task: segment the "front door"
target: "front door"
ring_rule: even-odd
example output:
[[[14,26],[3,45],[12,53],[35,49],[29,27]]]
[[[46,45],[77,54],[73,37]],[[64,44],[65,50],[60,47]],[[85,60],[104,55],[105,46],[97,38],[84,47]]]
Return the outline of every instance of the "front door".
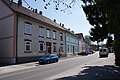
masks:
[[[75,49],[73,45],[73,55],[74,53],[75,55],[75,50],[74,49]]]
[[[46,47],[47,53],[51,54],[51,42],[46,42]]]

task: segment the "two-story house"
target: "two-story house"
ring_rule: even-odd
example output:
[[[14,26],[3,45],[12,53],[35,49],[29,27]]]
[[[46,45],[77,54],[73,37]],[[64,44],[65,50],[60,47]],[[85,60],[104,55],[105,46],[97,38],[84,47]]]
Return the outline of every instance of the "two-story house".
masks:
[[[75,55],[79,53],[79,42],[78,38],[73,31],[70,31],[70,29],[66,29],[66,52],[67,56],[71,55]]]
[[[76,36],[78,37],[79,45],[79,53],[86,52],[84,53],[88,54],[90,50],[90,47],[85,41],[82,33],[77,33]]]
[[[38,60],[38,58],[47,54],[55,53],[58,54],[65,55],[65,29],[55,22],[55,20],[53,21],[50,19],[42,15],[42,12],[37,13],[37,11],[33,12],[33,11],[26,8],[22,6],[22,2],[15,3],[9,0],[0,0],[0,38],[0,62],[4,63],[8,63],[13,64],[18,63],[31,61]]]

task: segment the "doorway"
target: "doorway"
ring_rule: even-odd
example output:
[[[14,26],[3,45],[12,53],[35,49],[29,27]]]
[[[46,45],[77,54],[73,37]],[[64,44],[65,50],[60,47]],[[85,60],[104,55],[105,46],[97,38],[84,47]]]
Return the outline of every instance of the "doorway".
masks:
[[[51,54],[51,42],[46,42],[46,47],[47,53]]]
[[[75,49],[73,45],[73,54],[75,54]]]

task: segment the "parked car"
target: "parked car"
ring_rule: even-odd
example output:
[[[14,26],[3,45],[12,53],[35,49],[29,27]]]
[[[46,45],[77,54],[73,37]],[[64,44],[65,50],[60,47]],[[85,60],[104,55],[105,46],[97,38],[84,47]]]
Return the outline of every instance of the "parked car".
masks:
[[[78,55],[88,55],[88,53],[86,52],[80,52],[82,53],[78,53]]]
[[[59,58],[57,54],[50,54],[52,55],[41,57],[43,58],[39,58],[39,62],[40,64],[43,63],[47,64],[50,63],[54,62],[58,62]]]
[[[99,55],[100,57],[104,56],[108,57],[109,52],[108,48],[103,48],[99,49]]]
[[[96,52],[94,50],[90,50],[89,49],[88,54],[92,54]]]

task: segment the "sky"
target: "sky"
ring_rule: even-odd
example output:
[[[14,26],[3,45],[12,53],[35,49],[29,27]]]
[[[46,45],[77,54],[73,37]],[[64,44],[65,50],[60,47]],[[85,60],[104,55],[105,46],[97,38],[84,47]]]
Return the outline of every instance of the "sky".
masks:
[[[81,7],[81,4],[83,3],[79,2],[79,5],[77,2],[70,11],[68,10],[65,11],[65,12],[58,10],[55,9],[55,5],[52,1],[50,4],[51,5],[47,7],[49,8],[45,9],[44,7],[46,3],[44,2],[42,1],[44,0],[35,0],[37,1],[33,0],[22,0],[23,2],[23,6],[28,7],[27,4],[29,4],[32,8],[37,9],[39,10],[37,11],[42,11],[43,15],[51,19],[52,20],[56,19],[56,22],[59,24],[60,23],[64,24],[66,28],[70,28],[71,32],[72,30],[76,33],[83,33],[84,37],[86,35],[90,35],[89,32],[90,28],[92,27],[86,19],[86,17]],[[12,0],[16,2],[19,0]]]

